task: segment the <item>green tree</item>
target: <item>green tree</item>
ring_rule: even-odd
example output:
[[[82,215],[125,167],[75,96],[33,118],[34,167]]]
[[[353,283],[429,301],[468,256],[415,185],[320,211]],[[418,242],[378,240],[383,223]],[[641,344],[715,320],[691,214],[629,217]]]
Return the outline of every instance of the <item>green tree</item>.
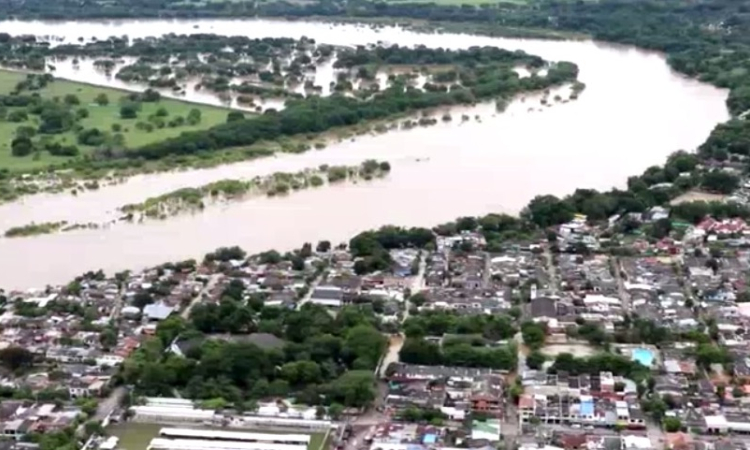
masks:
[[[33,142],[27,137],[17,137],[12,140],[11,145],[11,152],[13,156],[19,157],[23,157],[28,155],[32,153],[34,149]]]
[[[529,355],[526,360],[528,367],[532,369],[537,370],[541,369],[543,365],[547,358],[538,350],[533,350]]]
[[[351,407],[361,407],[370,405],[375,400],[375,391],[374,387],[375,381],[373,372],[368,370],[362,371],[353,370],[345,373],[340,377],[332,382],[329,387],[329,394],[334,402],[338,402]]]
[[[0,350],[0,365],[11,371],[16,371],[20,369],[31,367],[34,361],[34,354],[25,348],[16,346],[10,346]]]
[[[105,106],[109,104],[109,99],[106,93],[100,93],[95,97],[94,102],[96,103],[100,106]]]
[[[542,324],[531,322],[525,322],[521,327],[522,337],[527,346],[533,349],[538,349],[542,347],[546,339],[546,327]]]
[[[80,99],[74,94],[67,94],[64,96],[64,100],[63,100],[66,105],[72,106],[79,105],[80,103]]]
[[[201,120],[201,112],[198,108],[194,108],[189,111],[189,112],[186,118],[186,122],[190,125],[197,125]]]
[[[718,169],[717,169],[704,173],[702,181],[702,187],[707,190],[724,194],[730,194],[739,187],[740,179],[734,175]]]
[[[243,113],[239,111],[230,111],[227,116],[226,122],[229,123],[240,121],[245,119],[245,117]]]
[[[90,436],[95,434],[100,436],[104,434],[104,429],[100,421],[96,421],[92,420],[85,423],[85,431],[86,435]]]
[[[427,302],[427,298],[425,294],[420,292],[417,292],[409,298],[409,302],[413,305],[417,307],[421,307],[422,306]]]
[[[29,138],[29,139],[35,136],[36,134],[36,130],[34,127],[28,126],[20,126],[16,128],[15,133],[16,137]]]
[[[137,106],[131,103],[127,103],[120,107],[120,117],[123,119],[133,119],[137,118],[138,110]]]
[[[342,404],[338,403],[333,403],[328,409],[328,413],[330,417],[334,420],[338,420],[340,419],[342,415],[344,410],[344,406]]]
[[[679,431],[682,427],[681,421],[675,417],[665,417],[663,420],[663,426],[666,431],[671,433]]]
[[[552,225],[556,225],[568,222],[572,220],[575,212],[570,204],[551,195],[536,196],[522,212],[522,217],[534,223],[540,227],[545,228]]]
[[[108,326],[101,332],[99,336],[99,340],[101,344],[104,348],[110,349],[116,346],[118,341],[118,334],[116,328]]]

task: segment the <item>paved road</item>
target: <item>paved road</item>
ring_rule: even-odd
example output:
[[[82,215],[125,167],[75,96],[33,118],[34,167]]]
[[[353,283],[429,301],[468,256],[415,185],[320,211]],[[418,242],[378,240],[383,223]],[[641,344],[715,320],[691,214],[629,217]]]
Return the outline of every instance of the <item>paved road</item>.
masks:
[[[223,276],[223,274],[214,274],[210,276],[209,280],[201,291],[194,297],[189,305],[182,311],[181,316],[184,319],[188,319],[192,308],[203,300],[204,296],[208,294],[215,286],[220,280]]]
[[[549,289],[553,294],[557,293],[559,289],[557,269],[554,263],[554,259],[552,254],[548,246],[546,246],[543,253],[546,259],[547,263],[547,267],[548,273],[550,277]]]
[[[651,442],[653,448],[658,449],[662,448],[666,448],[665,434],[660,425],[655,423],[651,420],[646,420],[647,431],[647,435]]]
[[[625,312],[630,313],[631,303],[630,296],[625,287],[624,281],[621,275],[621,266],[620,262],[618,258],[612,258],[612,266],[615,277],[618,287],[618,292],[619,296],[622,301],[622,307]]]
[[[97,421],[102,421],[118,407],[121,403],[121,401],[127,392],[125,387],[120,386],[114,389],[108,397],[99,403],[97,410],[93,419]]]
[[[325,276],[328,270],[324,270],[319,276],[314,279],[310,285],[308,290],[304,297],[297,303],[297,309],[301,309],[303,305],[310,301],[314,291]]]
[[[116,321],[120,314],[123,306],[123,302],[127,286],[127,282],[123,282],[122,288],[120,288],[110,315],[110,321]]]
[[[389,336],[389,346],[386,354],[381,361],[381,363],[376,369],[376,374],[381,378],[385,378],[387,369],[390,364],[399,360],[398,355],[402,347],[405,340],[405,335],[401,334],[397,336]],[[412,281],[410,289],[412,295],[421,291],[425,288],[424,283],[424,278],[426,270],[426,256],[422,253],[419,265],[419,269],[417,274]],[[404,299],[404,311],[401,322],[404,323],[408,318],[411,305],[408,299]]]
[[[410,288],[411,295],[413,295],[424,290],[425,286],[424,280],[426,269],[426,255],[423,251],[420,256],[420,260],[417,274],[412,281]],[[402,319],[402,324],[408,319],[410,312],[410,307],[411,305],[408,299],[405,299],[404,304],[405,310]]]

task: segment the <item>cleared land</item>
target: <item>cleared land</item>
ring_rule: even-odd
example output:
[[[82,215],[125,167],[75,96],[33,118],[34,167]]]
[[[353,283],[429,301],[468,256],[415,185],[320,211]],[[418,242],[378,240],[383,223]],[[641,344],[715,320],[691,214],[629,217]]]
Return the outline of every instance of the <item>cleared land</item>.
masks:
[[[65,96],[71,94],[77,96],[81,103],[75,109],[86,108],[89,114],[87,118],[80,119],[79,124],[86,129],[96,128],[104,132],[113,133],[112,128],[113,124],[119,124],[126,148],[136,147],[179,135],[183,132],[204,129],[226,121],[229,109],[164,98],[156,102],[142,102],[136,119],[120,119],[120,98],[126,95],[130,92],[57,79],[45,87],[37,91],[42,98],[51,100],[57,97],[62,101]],[[28,121],[20,122],[0,121],[0,169],[5,168],[15,171],[31,170],[65,162],[72,157],[54,156],[45,151],[36,152],[24,157],[13,156],[11,152],[11,143],[19,126],[30,126],[36,128],[39,121],[37,116],[29,115]],[[168,114],[163,120],[168,121],[178,116],[185,118],[191,109],[198,109],[201,113],[201,121],[194,125],[185,124],[175,127],[154,128],[152,132],[136,128],[136,123],[145,122],[161,108],[167,109]],[[10,94],[18,83],[26,79],[26,74],[22,73],[0,70],[0,95]],[[90,154],[94,147],[79,144],[75,133],[71,130],[64,133],[49,135],[52,141],[65,145],[78,145],[82,155]],[[109,104],[101,106],[94,101],[99,94],[105,94],[109,100]],[[24,108],[9,107],[7,114]]]
[[[565,353],[569,353],[576,357],[590,357],[598,352],[596,349],[585,343],[566,343],[564,344],[549,344],[544,346],[541,350],[542,353],[549,357],[554,358],[560,354]]]
[[[683,203],[696,201],[715,202],[721,202],[725,201],[727,197],[726,195],[704,192],[696,190],[692,190],[681,195],[677,197],[670,201],[670,205],[677,205]]]
[[[117,436],[120,440],[117,448],[123,450],[146,450],[151,440],[157,436],[160,429],[170,425],[151,424],[128,422],[129,423],[114,424],[106,429],[108,435]],[[311,438],[308,450],[320,450],[327,433],[309,433],[301,431],[295,431],[294,434],[310,434]],[[191,426],[188,428],[201,429],[218,429],[226,431],[258,432],[276,434],[289,434],[284,432],[278,431],[257,429],[223,428],[214,428],[195,426]]]

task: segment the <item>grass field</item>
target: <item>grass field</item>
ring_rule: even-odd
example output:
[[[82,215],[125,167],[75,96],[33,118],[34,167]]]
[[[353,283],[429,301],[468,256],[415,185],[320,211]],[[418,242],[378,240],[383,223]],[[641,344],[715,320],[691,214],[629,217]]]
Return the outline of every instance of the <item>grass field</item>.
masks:
[[[73,109],[87,108],[89,116],[80,120],[79,124],[86,129],[95,128],[111,133],[113,123],[121,125],[126,147],[131,148],[173,137],[185,131],[204,129],[226,121],[228,109],[163,98],[159,102],[143,103],[136,119],[120,119],[119,99],[128,93],[124,91],[63,80],[56,80],[37,92],[45,99],[63,98],[66,94],[75,94],[81,103]],[[15,135],[15,130],[20,126],[38,127],[38,120],[36,116],[29,115],[29,120],[20,123],[0,121],[0,168],[7,168],[14,171],[20,171],[46,167],[50,165],[63,162],[70,158],[54,156],[45,151],[36,152],[24,157],[16,157],[11,154],[11,142]],[[201,111],[201,122],[193,126],[185,125],[172,128],[166,127],[149,132],[136,129],[135,124],[140,121],[145,123],[148,117],[163,107],[168,111],[167,121],[177,116],[186,117],[189,111],[195,108]],[[19,82],[25,79],[26,74],[0,70],[0,94],[9,94]],[[53,141],[59,142],[64,145],[78,145],[82,155],[92,151],[93,147],[79,145],[73,130],[61,134],[51,135]],[[95,103],[94,99],[103,92],[109,99],[109,104],[104,107]],[[8,108],[8,113],[20,108]]]
[[[125,450],[146,450],[151,440],[157,436],[160,429],[169,426],[165,425],[141,423],[127,422],[129,423],[115,424],[105,429],[108,435],[116,436],[119,438],[118,449]],[[326,433],[309,433],[303,432],[291,431],[288,433],[301,434],[310,434],[311,438],[308,450],[320,450],[324,443]],[[277,431],[259,430],[252,430],[233,428],[230,431],[258,432],[276,434],[288,434]],[[197,428],[212,429],[207,427],[190,426],[186,425],[185,428]],[[227,430],[225,427],[220,430]]]

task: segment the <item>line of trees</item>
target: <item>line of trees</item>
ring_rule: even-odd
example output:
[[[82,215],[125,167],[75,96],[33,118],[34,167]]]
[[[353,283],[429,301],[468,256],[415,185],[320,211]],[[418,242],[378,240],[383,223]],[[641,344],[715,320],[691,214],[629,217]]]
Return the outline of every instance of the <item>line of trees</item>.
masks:
[[[439,343],[419,337],[407,338],[399,354],[399,361],[410,364],[427,365],[440,365],[466,367],[488,368],[511,371],[517,368],[517,349],[515,343],[499,346],[485,346],[483,342],[478,346],[473,346],[472,343],[461,339],[449,340]]]

